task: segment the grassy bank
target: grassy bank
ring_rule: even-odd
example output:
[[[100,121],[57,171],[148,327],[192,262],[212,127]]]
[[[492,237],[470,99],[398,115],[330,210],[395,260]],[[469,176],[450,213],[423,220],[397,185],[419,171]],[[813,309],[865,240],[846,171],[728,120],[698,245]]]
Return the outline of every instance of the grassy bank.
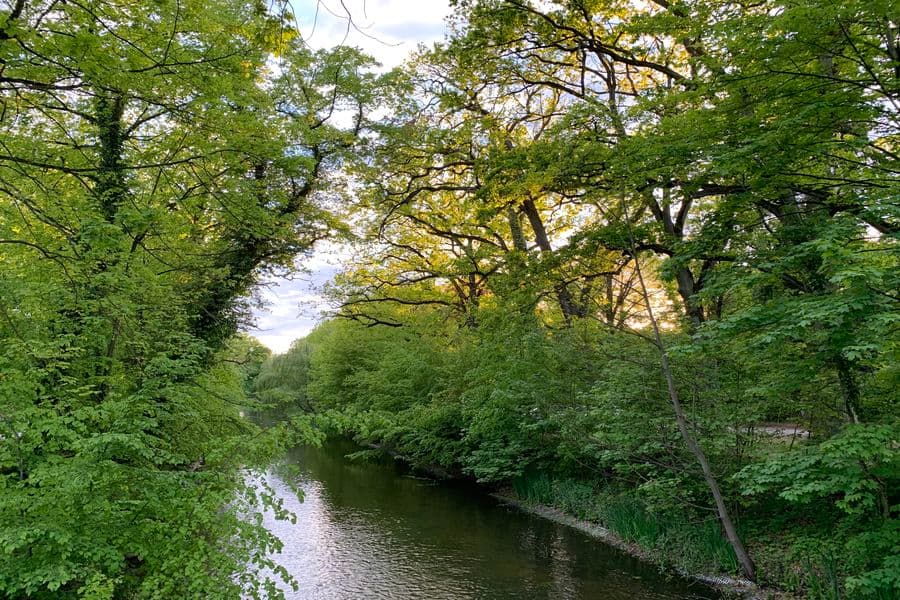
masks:
[[[755,540],[752,549],[760,567],[761,582],[754,583],[740,577],[738,562],[714,515],[691,506],[678,511],[654,510],[634,491],[599,482],[552,476],[542,472],[529,471],[504,483],[485,486],[493,497],[516,508],[579,530],[634,557],[656,565],[659,569],[702,582],[730,597],[758,600],[849,600],[860,597],[846,591],[841,581],[848,575],[846,566],[837,556],[836,551],[851,535],[846,531],[825,532],[821,524],[829,515],[803,522],[792,521],[793,531],[774,532],[763,511],[759,515],[746,514],[743,523],[744,533],[752,533]],[[365,443],[369,449],[350,456],[363,461],[374,452],[408,464],[423,475],[442,480],[469,479],[462,471],[422,464],[383,444]],[[887,591],[876,600],[894,600],[896,596]]]
[[[691,572],[671,560],[662,560],[634,541],[630,541],[598,521],[576,517],[556,507],[523,500],[517,496],[512,489],[505,489],[491,494],[497,499],[520,510],[545,518],[578,530],[633,557],[656,564],[663,571],[674,571],[680,576],[698,581],[718,590],[728,597],[755,599],[786,598],[784,594],[776,590],[764,590],[749,581],[725,575],[715,575]]]
[[[842,587],[847,567],[836,554],[838,548],[847,541],[848,531],[827,532],[812,518],[806,523],[793,522],[794,530],[774,531],[769,523],[754,515],[747,515],[743,522],[744,533],[753,533],[753,551],[763,576],[762,585],[758,586],[736,576],[738,565],[734,552],[721,532],[713,514],[706,517],[690,511],[655,511],[632,491],[606,486],[600,483],[566,478],[556,478],[539,472],[524,474],[512,480],[510,487],[501,489],[495,496],[522,508],[576,527],[635,556],[709,584],[729,594],[753,598],[837,600],[857,598]],[[878,599],[893,600],[897,596],[886,590]]]
[[[736,573],[738,566],[734,553],[721,533],[713,515],[708,519],[697,520],[684,513],[672,513],[660,515],[651,511],[637,498],[625,491],[599,487],[592,483],[568,479],[552,479],[544,473],[523,475],[513,480],[512,491],[516,498],[524,502],[554,507],[576,518],[600,524],[614,533],[625,542],[635,544],[643,550],[645,556],[661,564],[676,566],[689,573]]]

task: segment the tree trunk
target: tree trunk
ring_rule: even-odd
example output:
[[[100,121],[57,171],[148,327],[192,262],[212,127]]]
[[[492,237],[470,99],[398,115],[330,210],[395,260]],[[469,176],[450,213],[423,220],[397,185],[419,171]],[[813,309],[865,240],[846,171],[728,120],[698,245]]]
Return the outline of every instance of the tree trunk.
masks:
[[[746,577],[752,581],[756,579],[755,566],[740,537],[732,520],[719,486],[705,453],[691,432],[675,384],[666,349],[661,336],[659,326],[654,315],[647,290],[640,267],[638,258],[635,253],[634,260],[636,272],[659,354],[661,367],[666,383],[668,393],[674,412],[679,431],[685,443],[700,465],[705,480],[715,502],[718,517]]]
[[[836,369],[838,374],[838,378],[847,416],[852,423],[860,423],[857,407],[859,406],[860,394],[859,388],[851,367],[848,361],[842,357],[839,357],[836,362]]]
[[[702,305],[698,301],[695,295],[698,290],[693,274],[687,267],[680,267],[676,274],[677,288],[684,304],[685,313],[688,318],[688,323],[691,332],[696,331],[704,321],[705,317]]]
[[[528,219],[535,236],[535,241],[542,252],[548,253],[552,252],[552,247],[539,213],[532,199],[528,198],[522,204],[523,211]],[[566,323],[570,323],[574,317],[578,316],[579,312],[568,288],[564,283],[561,282],[554,286],[558,301]]]
[[[109,223],[114,222],[119,207],[125,199],[126,193],[124,154],[125,137],[122,120],[125,108],[124,97],[118,93],[110,95],[101,92],[96,101],[95,116],[98,132],[98,144],[100,164],[98,165],[95,192],[104,216]]]
[[[512,236],[513,246],[516,251],[527,252],[527,244],[521,224],[520,219],[520,213],[512,207],[507,208],[507,216]]]
[[[466,315],[466,326],[473,329],[477,328],[478,324],[476,315],[479,305],[479,288],[476,274],[470,273],[467,279],[467,290]]]

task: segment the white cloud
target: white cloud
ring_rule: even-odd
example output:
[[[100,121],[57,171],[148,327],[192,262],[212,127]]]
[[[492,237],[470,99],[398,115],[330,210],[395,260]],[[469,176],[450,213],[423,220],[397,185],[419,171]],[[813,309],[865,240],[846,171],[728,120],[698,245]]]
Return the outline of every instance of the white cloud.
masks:
[[[264,304],[263,308],[255,311],[255,326],[248,332],[276,353],[284,353],[293,341],[306,335],[315,327],[327,306],[320,293],[321,287],[333,277],[338,267],[332,263],[334,259],[334,250],[318,250],[308,261],[298,261],[298,266],[306,269],[308,273],[297,274],[287,278],[274,278],[264,281],[257,295]]]
[[[343,0],[292,0],[301,35],[312,48],[326,48],[341,44],[359,47],[373,56],[388,69],[401,63],[420,43],[428,45],[443,38],[445,30],[444,20],[451,12],[448,0]]]

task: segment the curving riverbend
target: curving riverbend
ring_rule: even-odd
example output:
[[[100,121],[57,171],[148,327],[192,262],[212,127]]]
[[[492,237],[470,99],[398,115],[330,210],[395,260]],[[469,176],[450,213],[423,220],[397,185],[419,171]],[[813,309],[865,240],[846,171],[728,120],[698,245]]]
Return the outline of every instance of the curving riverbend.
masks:
[[[366,599],[417,600],[556,600],[717,599],[716,593],[698,584],[664,576],[655,569],[571,528],[508,507],[470,487],[415,477],[394,461],[354,463],[344,457],[358,448],[348,442],[330,442],[322,448],[298,448],[287,457],[300,468],[304,501],[299,503],[276,474],[270,475],[272,484],[285,499],[285,503],[298,517],[295,525],[267,516],[266,523],[286,544],[278,559],[300,582],[300,591],[287,593],[290,600],[362,600]]]

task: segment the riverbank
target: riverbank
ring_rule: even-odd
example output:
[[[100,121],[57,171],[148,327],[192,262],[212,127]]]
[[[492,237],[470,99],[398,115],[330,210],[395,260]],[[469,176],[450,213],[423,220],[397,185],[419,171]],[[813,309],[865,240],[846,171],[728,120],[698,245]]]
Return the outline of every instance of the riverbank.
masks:
[[[580,531],[631,556],[654,564],[664,570],[672,570],[680,576],[711,586],[729,597],[742,598],[748,600],[774,600],[789,597],[777,590],[761,588],[751,581],[720,575],[701,574],[688,572],[676,565],[662,563],[652,554],[638,544],[626,541],[614,532],[598,523],[575,517],[555,507],[520,500],[512,489],[505,489],[489,494],[505,504]]]
[[[791,600],[792,596],[783,591],[772,588],[761,587],[750,581],[721,574],[712,574],[696,572],[674,561],[662,559],[659,554],[653,552],[633,541],[628,541],[614,531],[593,520],[577,517],[557,507],[524,499],[511,487],[490,491],[483,486],[475,484],[489,495],[503,503],[524,512],[538,516],[582,532],[630,556],[653,565],[662,571],[674,573],[681,577],[708,585],[729,598],[740,598],[746,600]],[[438,466],[414,466],[402,455],[380,444],[370,443],[367,446],[409,466],[415,471],[431,478],[439,480],[459,480],[465,478]]]
[[[403,462],[430,478],[469,481],[486,493],[499,493],[504,499],[524,508],[530,513],[549,518],[584,531],[638,559],[666,572],[704,583],[730,596],[764,600],[793,600],[801,598],[836,600],[847,597],[842,582],[847,573],[835,558],[834,549],[842,546],[852,533],[838,528],[825,529],[831,518],[826,511],[804,516],[786,514],[775,527],[765,513],[746,514],[742,525],[752,532],[752,550],[762,585],[752,585],[733,576],[739,571],[735,557],[715,518],[708,513],[656,510],[634,491],[611,482],[569,478],[530,469],[511,480],[481,486],[472,475],[461,470],[429,466],[430,462],[411,459],[390,446],[366,441],[365,445]]]

